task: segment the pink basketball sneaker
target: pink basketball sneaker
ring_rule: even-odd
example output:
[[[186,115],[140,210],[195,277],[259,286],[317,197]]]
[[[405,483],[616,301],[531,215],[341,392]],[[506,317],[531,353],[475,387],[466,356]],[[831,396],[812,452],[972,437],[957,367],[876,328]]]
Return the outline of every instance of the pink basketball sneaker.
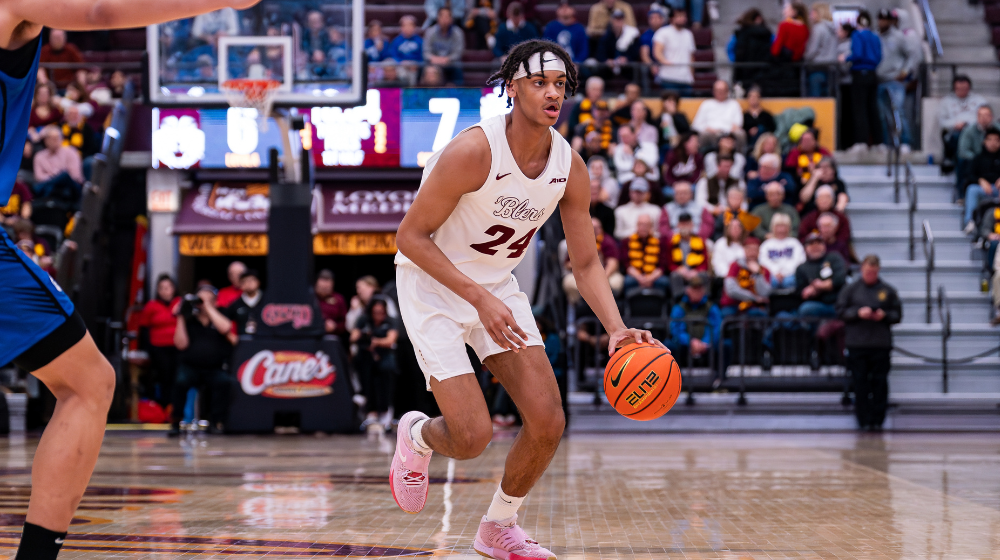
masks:
[[[390,483],[392,494],[397,504],[403,511],[413,514],[420,512],[424,507],[427,499],[429,484],[428,476],[429,464],[432,452],[421,455],[415,450],[416,446],[411,437],[410,429],[414,422],[429,417],[419,411],[412,411],[403,415],[398,424],[397,431],[397,444],[390,471]]]
[[[497,560],[557,560],[556,556],[550,551],[542,547],[535,541],[529,538],[525,532],[516,524],[517,514],[508,519],[494,522],[487,521],[484,515],[474,541],[474,548],[480,555]]]

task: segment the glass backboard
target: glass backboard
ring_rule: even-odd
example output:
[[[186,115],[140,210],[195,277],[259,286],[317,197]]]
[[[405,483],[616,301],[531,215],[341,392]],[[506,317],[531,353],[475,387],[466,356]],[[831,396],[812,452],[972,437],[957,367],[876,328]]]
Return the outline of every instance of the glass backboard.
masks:
[[[240,11],[226,8],[195,17],[147,27],[149,62],[149,89],[151,104],[162,107],[227,107],[226,97],[219,87],[225,80],[242,78],[275,80],[281,83],[274,103],[275,107],[352,106],[364,102],[365,87],[363,55],[364,27],[364,0],[265,0],[249,9]]]

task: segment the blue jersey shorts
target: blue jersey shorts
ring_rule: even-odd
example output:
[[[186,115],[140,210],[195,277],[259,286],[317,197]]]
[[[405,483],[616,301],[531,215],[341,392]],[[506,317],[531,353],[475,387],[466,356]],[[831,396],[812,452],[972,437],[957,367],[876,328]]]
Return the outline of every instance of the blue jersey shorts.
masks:
[[[0,366],[13,362],[25,369],[33,371],[45,365],[81,339],[85,331],[71,301],[53,279],[16,246],[4,230],[0,227]],[[50,335],[60,335],[61,341],[52,341]]]

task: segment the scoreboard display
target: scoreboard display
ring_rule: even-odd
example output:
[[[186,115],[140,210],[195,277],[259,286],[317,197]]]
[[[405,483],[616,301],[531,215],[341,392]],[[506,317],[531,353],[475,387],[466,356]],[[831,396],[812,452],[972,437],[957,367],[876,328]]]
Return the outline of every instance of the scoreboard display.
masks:
[[[441,148],[459,132],[485,118],[507,113],[506,98],[498,96],[499,90],[473,88],[413,89],[386,88],[368,90],[365,105],[352,108],[318,107],[297,109],[310,124],[312,139],[311,153],[317,168],[354,167],[390,168],[423,166],[432,153]],[[166,167],[173,169],[266,168],[271,147],[283,154],[286,144],[274,119],[269,119],[265,131],[258,128],[256,109],[242,108],[216,109],[164,109],[153,110],[152,162],[153,168]],[[298,134],[291,133],[287,141],[295,150],[302,146]]]

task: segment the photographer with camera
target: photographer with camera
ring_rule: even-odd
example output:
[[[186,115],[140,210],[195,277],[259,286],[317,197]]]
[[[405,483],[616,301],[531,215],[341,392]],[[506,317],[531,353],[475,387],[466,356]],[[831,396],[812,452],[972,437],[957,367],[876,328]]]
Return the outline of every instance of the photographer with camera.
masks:
[[[174,309],[178,321],[173,341],[179,352],[177,374],[173,390],[173,416],[169,436],[180,435],[180,425],[189,388],[196,387],[202,389],[202,417],[207,417],[210,423],[209,433],[222,433],[222,423],[227,413],[230,380],[226,370],[236,336],[231,334],[232,322],[215,307],[217,290],[210,285],[201,285],[195,294],[186,294]]]

